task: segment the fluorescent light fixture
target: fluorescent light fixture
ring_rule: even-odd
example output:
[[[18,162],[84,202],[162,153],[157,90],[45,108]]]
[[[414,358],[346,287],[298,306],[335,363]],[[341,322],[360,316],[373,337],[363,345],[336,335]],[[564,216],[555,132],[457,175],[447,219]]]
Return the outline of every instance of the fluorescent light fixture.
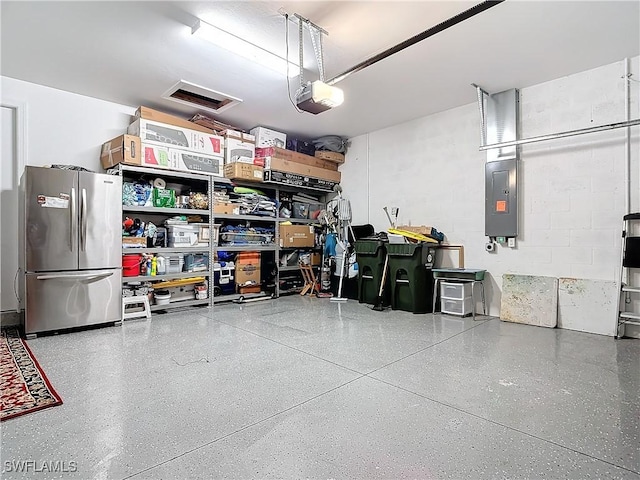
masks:
[[[316,81],[308,83],[297,97],[297,105],[299,109],[306,111],[310,113],[317,114],[342,104],[344,100],[344,92],[339,88],[328,85],[320,81]]]
[[[282,74],[287,76],[287,62],[288,64],[288,77],[296,77],[299,73],[299,67],[298,65],[263,48],[239,37],[198,19],[192,30],[192,34],[210,42],[229,51]]]

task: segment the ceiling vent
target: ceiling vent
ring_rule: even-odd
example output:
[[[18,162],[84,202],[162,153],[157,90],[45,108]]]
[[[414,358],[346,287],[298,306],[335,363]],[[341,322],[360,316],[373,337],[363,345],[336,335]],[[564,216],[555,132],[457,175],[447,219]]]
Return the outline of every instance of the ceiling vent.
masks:
[[[240,104],[243,100],[204,87],[180,80],[162,95],[163,99],[172,101],[208,112],[216,114],[223,112],[236,105]]]

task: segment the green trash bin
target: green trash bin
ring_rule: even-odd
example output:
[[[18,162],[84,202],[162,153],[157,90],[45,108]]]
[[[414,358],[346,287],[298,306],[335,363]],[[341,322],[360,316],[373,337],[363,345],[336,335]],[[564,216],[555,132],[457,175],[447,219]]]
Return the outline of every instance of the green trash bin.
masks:
[[[416,313],[432,313],[433,277],[431,268],[435,257],[435,249],[428,243],[417,243],[415,244],[388,244],[387,249],[389,256],[389,269],[391,297],[391,307],[395,310],[401,310]]]
[[[356,260],[358,264],[358,299],[360,303],[374,304],[377,299],[385,261],[386,251],[386,242],[379,240],[361,240],[355,241],[354,246],[356,253]],[[385,293],[389,290],[388,276],[385,287]],[[388,297],[388,295],[383,296]]]

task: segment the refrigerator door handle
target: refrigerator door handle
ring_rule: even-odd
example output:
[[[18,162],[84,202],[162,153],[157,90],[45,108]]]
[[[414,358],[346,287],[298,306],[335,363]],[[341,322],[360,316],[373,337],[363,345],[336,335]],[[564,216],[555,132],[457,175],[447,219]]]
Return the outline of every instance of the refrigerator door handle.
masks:
[[[80,213],[81,225],[81,230],[80,234],[81,248],[84,251],[86,248],[87,224],[87,210],[86,189],[82,188],[81,199]]]
[[[70,204],[70,219],[69,234],[70,250],[73,251],[74,249],[74,241],[76,234],[74,229],[74,225],[76,225],[77,218],[76,213],[76,201],[75,188],[71,187]]]
[[[113,275],[113,272],[105,272],[107,273],[95,274],[91,274],[79,275],[75,274],[67,275],[63,274],[43,275],[39,275],[35,278],[38,280],[63,279],[86,279],[91,280],[95,279],[104,278]]]

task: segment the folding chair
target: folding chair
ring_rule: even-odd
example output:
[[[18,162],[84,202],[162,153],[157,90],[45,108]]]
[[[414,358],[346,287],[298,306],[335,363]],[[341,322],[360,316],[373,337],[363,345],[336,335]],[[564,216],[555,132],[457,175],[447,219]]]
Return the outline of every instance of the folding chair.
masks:
[[[314,291],[319,292],[318,286],[315,273],[312,266],[299,263],[299,267],[304,281],[305,283],[301,292],[300,291],[300,295],[304,295],[308,293],[313,296]]]

